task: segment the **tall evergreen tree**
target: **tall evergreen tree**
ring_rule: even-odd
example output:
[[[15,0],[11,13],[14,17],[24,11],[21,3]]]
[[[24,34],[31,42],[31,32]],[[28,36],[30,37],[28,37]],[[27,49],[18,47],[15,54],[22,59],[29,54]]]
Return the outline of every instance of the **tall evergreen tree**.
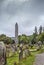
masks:
[[[43,34],[44,32],[44,26],[43,28]]]
[[[42,26],[40,26],[39,30],[39,34],[43,33],[42,32]]]
[[[37,27],[35,25],[35,34],[37,34]]]

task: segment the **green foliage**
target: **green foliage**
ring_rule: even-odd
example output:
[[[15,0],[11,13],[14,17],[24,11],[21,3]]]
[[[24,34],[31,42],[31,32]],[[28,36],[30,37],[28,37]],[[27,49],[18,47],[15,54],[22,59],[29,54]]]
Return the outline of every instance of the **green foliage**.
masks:
[[[37,34],[33,33],[35,34],[28,36],[24,35],[20,35],[18,39],[19,39],[19,43],[26,43],[24,44],[32,42],[35,43],[37,41],[36,36],[37,38]]]
[[[43,30],[41,25],[39,29],[39,34],[42,34],[42,30]]]
[[[30,43],[34,36],[32,35],[28,36],[24,35],[19,35],[18,39],[19,43],[23,43],[27,44]]]
[[[35,33],[33,33],[33,37],[31,41],[32,44],[35,44],[37,41],[37,34]]]
[[[43,42],[44,40],[44,33],[43,33],[39,35],[38,38],[39,40]]]
[[[1,36],[0,34],[0,41],[2,41],[6,44],[11,44],[13,41],[11,38],[6,36],[7,35],[2,34]]]
[[[37,27],[35,25],[35,34],[37,34]]]
[[[19,36],[18,39],[19,43],[23,43],[26,44],[31,43],[29,42],[35,43],[40,40],[41,41],[43,42],[44,40],[44,33],[38,35],[34,33],[33,35],[28,36],[24,35],[24,34]],[[6,36],[7,35],[2,34],[1,36],[0,34],[0,41],[2,41],[6,44],[10,44],[14,42],[11,38]],[[37,37],[38,37],[38,38],[37,39]]]
[[[18,55],[19,54],[16,54],[11,57],[7,58],[7,65],[14,65],[14,62],[19,62]]]
[[[26,35],[21,35],[23,36],[19,36],[19,43],[28,43],[28,39]]]

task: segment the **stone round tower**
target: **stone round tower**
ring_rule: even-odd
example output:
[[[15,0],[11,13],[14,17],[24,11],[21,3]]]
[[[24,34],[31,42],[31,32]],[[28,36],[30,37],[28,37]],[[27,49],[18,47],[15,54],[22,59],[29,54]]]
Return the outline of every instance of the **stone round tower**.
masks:
[[[15,26],[15,43],[18,44],[18,23],[16,23]]]

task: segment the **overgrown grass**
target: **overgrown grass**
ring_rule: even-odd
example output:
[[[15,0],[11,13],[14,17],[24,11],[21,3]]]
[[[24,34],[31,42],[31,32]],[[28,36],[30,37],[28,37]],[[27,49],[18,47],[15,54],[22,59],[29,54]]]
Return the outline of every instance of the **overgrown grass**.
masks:
[[[16,55],[14,55],[11,57],[7,58],[7,65],[14,65],[14,61],[15,63],[16,61],[17,65],[33,65],[34,59],[35,61],[35,56],[33,55],[30,56],[25,59],[23,59],[23,60],[19,62],[18,55],[17,53]]]
[[[44,49],[41,49],[41,50],[33,52],[31,52],[31,56],[30,56],[25,59],[23,59],[23,60],[19,62],[19,55],[17,53],[8,58],[7,59],[7,65],[14,65],[14,61],[15,63],[16,61],[17,65],[33,65],[33,63],[35,60],[35,55],[38,54],[43,53],[44,51]],[[41,47],[44,48],[44,46]],[[34,50],[34,49],[33,48],[33,50]]]
[[[7,65],[14,65],[14,62],[18,62],[18,54],[16,54],[8,58],[7,59]]]
[[[35,61],[35,56],[32,55],[25,60],[23,60],[24,65],[33,65],[34,59]],[[23,64],[22,63],[22,65],[23,65]]]

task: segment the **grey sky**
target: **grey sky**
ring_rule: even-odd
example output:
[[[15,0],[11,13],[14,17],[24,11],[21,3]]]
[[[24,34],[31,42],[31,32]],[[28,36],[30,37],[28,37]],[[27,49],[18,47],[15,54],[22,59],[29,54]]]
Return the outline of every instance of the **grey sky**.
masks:
[[[29,35],[33,33],[34,29],[35,26],[39,27],[40,25],[44,26],[44,0],[0,0],[0,34],[4,33],[5,34],[9,36],[14,36],[15,28],[15,23],[18,22],[19,28],[19,34],[24,34]]]

